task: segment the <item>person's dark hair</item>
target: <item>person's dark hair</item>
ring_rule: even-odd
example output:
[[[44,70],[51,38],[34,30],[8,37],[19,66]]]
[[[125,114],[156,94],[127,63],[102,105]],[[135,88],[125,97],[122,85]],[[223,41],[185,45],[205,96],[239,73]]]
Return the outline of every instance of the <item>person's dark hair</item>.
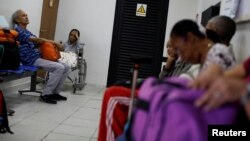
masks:
[[[77,29],[72,29],[69,34],[70,36],[71,32],[76,31],[78,35],[79,38],[80,36],[80,31]]]
[[[231,43],[230,42],[236,31],[236,24],[233,19],[229,18],[231,17],[223,16],[216,16],[211,19],[211,21],[214,25],[216,29],[217,31],[218,29],[217,33],[220,37],[221,40],[227,43]]]
[[[171,38],[172,37],[174,36],[186,38],[188,32],[190,32],[194,34],[196,36],[200,38],[205,38],[205,36],[200,30],[196,22],[193,21],[188,19],[184,19],[186,20],[182,20],[176,23],[173,27],[170,33]]]
[[[211,29],[206,29],[206,37],[215,43],[224,43],[222,38],[221,37],[218,33]]]

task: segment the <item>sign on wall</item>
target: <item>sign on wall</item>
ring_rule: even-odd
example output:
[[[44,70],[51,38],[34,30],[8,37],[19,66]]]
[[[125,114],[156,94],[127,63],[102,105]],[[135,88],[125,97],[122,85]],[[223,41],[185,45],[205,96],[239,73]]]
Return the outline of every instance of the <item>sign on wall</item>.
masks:
[[[138,2],[136,10],[136,16],[146,17],[147,9],[147,4],[139,4]]]
[[[220,15],[224,15],[232,18],[235,18],[238,10],[238,8],[240,1],[238,0],[222,0],[221,2]]]
[[[250,1],[248,0],[221,0],[221,4],[220,15],[225,15],[230,17],[234,19],[237,23],[241,22],[245,22],[250,21],[250,7],[249,9]]]
[[[248,0],[240,0],[240,3],[238,9],[237,15],[235,20],[237,21],[235,22],[249,22],[250,20],[250,7],[249,9],[250,1]]]

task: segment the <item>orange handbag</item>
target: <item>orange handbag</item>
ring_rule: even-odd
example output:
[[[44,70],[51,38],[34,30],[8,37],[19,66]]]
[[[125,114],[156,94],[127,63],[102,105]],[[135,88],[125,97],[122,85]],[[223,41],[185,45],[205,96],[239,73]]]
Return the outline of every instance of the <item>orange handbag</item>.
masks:
[[[47,60],[54,61],[58,61],[58,60],[61,56],[60,57],[60,53],[57,47],[53,44],[49,42],[44,42],[43,44],[42,42],[40,49],[42,56],[42,58]]]

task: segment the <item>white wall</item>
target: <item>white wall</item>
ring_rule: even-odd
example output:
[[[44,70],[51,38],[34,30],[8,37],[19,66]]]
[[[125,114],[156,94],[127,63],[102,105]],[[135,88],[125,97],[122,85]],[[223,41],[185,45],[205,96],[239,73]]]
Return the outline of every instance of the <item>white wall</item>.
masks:
[[[169,37],[169,35],[174,24],[180,20],[183,19],[191,19],[196,20],[197,9],[198,5],[198,0],[170,0],[169,3],[169,9],[167,23],[166,33],[165,38],[166,36],[165,45],[166,47],[166,42],[168,41]],[[164,51],[163,56],[166,56],[166,48],[164,48]]]
[[[239,62],[243,61],[245,59],[250,56],[250,46],[249,48],[250,42],[250,22],[246,22],[248,23],[238,23],[237,26],[237,31],[233,38],[231,43],[233,44],[233,48],[236,58]],[[198,3],[198,10],[201,15],[201,12],[205,10],[212,5],[216,4],[221,1],[219,0],[199,0]],[[250,6],[249,7],[250,9]]]
[[[84,57],[87,62],[87,84],[96,84],[105,86],[107,81],[108,70],[112,36],[114,17],[115,12],[116,0],[60,0],[58,15],[56,32],[55,37],[56,40],[60,40],[67,41],[69,31],[73,28],[79,29],[81,33],[80,40],[86,44],[84,51]]]
[[[21,9],[25,11],[28,15],[29,16],[30,24],[28,25],[28,29],[36,35],[39,36],[40,24],[41,20],[41,16],[43,0],[0,0],[0,15],[4,15],[5,16],[9,23],[11,23],[11,19],[12,15],[16,10]]]
[[[237,31],[233,39],[232,40],[233,47],[236,58],[239,62],[241,62],[247,58],[250,57],[250,39],[249,41],[250,37],[250,22],[246,23],[243,23],[237,24]]]

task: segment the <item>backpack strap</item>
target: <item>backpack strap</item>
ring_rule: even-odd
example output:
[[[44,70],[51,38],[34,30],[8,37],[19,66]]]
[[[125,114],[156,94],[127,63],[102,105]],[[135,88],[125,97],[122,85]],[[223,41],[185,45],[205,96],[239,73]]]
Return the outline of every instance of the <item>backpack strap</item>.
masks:
[[[0,44],[0,64],[2,60],[2,59],[4,55],[4,46]]]
[[[158,79],[160,80],[156,81],[151,85],[154,85],[152,86],[159,85],[163,84],[168,85],[172,87],[184,89],[188,88],[183,84],[179,83],[169,80],[162,80]]]

